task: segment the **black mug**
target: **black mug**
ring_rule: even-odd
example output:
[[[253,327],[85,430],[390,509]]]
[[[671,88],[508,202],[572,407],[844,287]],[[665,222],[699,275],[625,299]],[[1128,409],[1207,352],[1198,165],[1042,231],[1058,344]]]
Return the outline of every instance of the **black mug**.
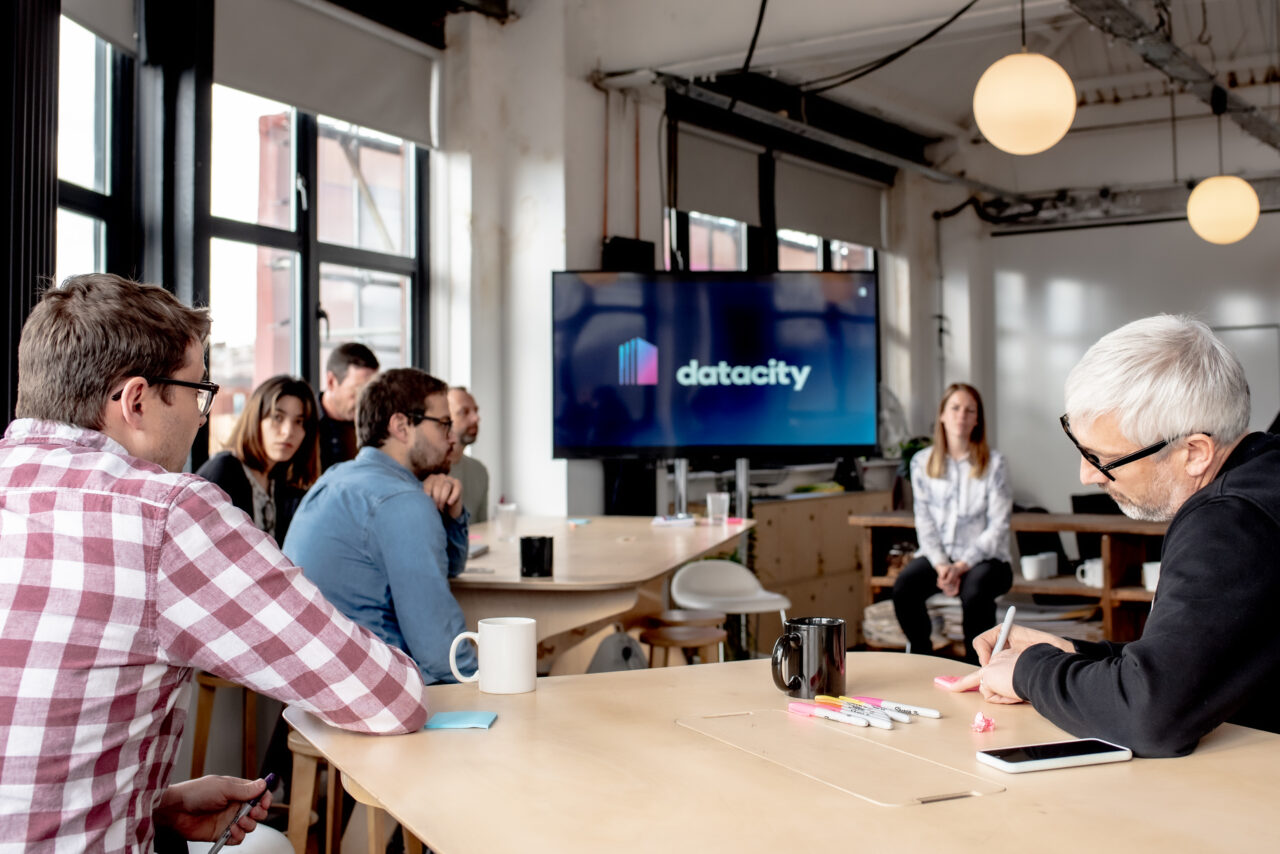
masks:
[[[810,617],[787,620],[783,633],[775,643],[772,658],[772,674],[777,687],[791,696],[802,699],[811,699],[819,695],[842,696],[845,692],[846,625],[844,620],[835,618]]]
[[[521,556],[520,573],[522,577],[551,577],[553,573],[553,538],[549,536],[522,536],[520,540],[520,552]]]

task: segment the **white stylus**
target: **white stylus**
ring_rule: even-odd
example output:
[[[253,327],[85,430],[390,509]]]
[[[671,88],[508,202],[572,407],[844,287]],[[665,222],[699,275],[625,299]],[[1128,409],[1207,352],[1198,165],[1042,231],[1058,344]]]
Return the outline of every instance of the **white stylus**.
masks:
[[[1008,638],[1016,611],[1016,607],[1011,605],[1008,608],[999,634],[991,655],[993,657],[1004,649]]]

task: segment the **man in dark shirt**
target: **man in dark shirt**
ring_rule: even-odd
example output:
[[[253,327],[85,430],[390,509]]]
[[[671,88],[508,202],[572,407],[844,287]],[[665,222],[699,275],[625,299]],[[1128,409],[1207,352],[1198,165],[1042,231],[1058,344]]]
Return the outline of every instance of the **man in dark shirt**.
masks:
[[[379,363],[373,352],[365,345],[355,342],[348,342],[338,346],[327,359],[323,391],[320,395],[319,447],[322,472],[337,463],[355,458],[358,449],[355,426],[356,404],[360,391],[379,370]]]
[[[983,669],[956,683],[954,691],[977,686],[991,703],[1029,702],[1050,721],[1078,736],[1093,736],[1124,745],[1143,757],[1189,754],[1203,737],[1224,721],[1280,733],[1280,632],[1276,632],[1274,606],[1280,599],[1280,436],[1246,432],[1250,414],[1249,390],[1240,363],[1202,322],[1163,315],[1135,321],[1097,341],[1067,378],[1063,427],[1081,455],[1080,479],[1102,487],[1130,518],[1170,522],[1164,543],[1158,589],[1141,639],[1126,644],[1074,641],[1014,626],[1006,651],[991,656],[997,632],[991,630],[974,641]]]

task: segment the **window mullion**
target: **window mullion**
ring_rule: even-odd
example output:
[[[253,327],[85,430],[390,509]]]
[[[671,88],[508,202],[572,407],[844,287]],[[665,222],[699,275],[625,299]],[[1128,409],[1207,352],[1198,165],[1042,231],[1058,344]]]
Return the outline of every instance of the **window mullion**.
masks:
[[[298,110],[296,116],[296,182],[295,191],[296,227],[300,259],[297,310],[297,338],[299,373],[310,380],[319,391],[323,384],[322,367],[319,363],[321,306],[319,302],[320,256],[318,245],[316,208],[318,192],[318,134],[316,117]]]

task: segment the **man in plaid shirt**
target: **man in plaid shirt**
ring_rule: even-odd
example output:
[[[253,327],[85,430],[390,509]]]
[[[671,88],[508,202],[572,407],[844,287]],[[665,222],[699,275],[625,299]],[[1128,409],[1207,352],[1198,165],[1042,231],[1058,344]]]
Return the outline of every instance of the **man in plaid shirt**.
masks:
[[[181,470],[218,387],[204,379],[203,346],[210,326],[207,311],[187,308],[162,289],[96,273],[72,278],[47,292],[25,324],[19,348],[18,416],[0,444],[0,850],[150,851],[157,829],[189,839],[214,839],[242,803],[262,791],[265,783],[210,777],[168,786],[185,718],[193,666],[308,710],[336,727],[370,733],[414,732],[427,720],[424,688],[415,663],[342,616],[218,488]],[[236,843],[265,815],[269,794],[232,833]]]

